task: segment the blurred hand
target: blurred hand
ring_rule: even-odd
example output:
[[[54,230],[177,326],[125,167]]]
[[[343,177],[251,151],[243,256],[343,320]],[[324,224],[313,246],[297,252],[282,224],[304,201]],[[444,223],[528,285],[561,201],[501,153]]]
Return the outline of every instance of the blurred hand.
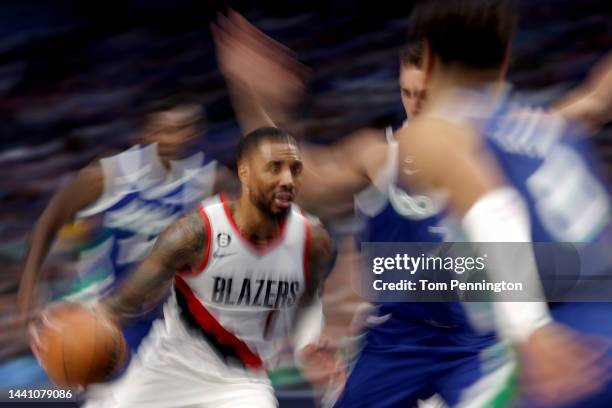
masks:
[[[98,303],[92,304],[85,304],[74,302],[58,302],[49,305],[35,314],[28,324],[29,343],[32,353],[37,359],[42,368],[41,356],[46,352],[45,348],[45,337],[54,331],[60,331],[63,325],[57,324],[57,320],[66,314],[77,309],[88,310],[95,315],[97,319],[105,319],[111,324],[116,325],[116,321],[103,305]]]
[[[311,385],[316,389],[323,392],[339,384],[343,384],[345,380],[345,370],[335,350],[331,347],[329,342],[322,339],[319,343],[307,345],[300,352],[299,360],[301,364],[300,369],[302,374]]]
[[[610,380],[609,369],[611,365],[605,354],[610,345],[603,340],[580,335],[567,328],[557,324],[550,324],[535,331],[526,342],[517,346],[521,371],[521,386],[529,400],[543,406],[556,406],[580,400],[597,392]]]
[[[256,28],[235,11],[229,10],[227,16],[219,13],[217,17],[217,22],[210,25],[215,44],[219,68],[231,87],[237,87],[241,92],[248,91],[263,104],[268,104],[276,107],[293,105],[301,98],[304,92],[304,78],[308,71],[305,67],[296,61],[293,52],[283,45],[275,41]]]
[[[51,332],[60,330],[59,327],[54,324],[54,313],[67,306],[67,304],[56,304],[40,311],[34,315],[32,319],[30,319],[28,325],[29,343],[32,353],[41,367],[45,368],[42,357],[47,351],[45,347],[46,342],[45,339]]]

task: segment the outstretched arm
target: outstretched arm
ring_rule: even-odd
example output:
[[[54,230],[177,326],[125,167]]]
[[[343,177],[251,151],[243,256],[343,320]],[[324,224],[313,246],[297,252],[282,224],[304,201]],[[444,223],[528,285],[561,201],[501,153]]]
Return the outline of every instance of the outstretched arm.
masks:
[[[302,97],[304,90],[304,74],[308,70],[295,59],[291,50],[267,36],[234,11],[230,10],[227,16],[218,13],[216,24],[211,24],[219,68],[227,83],[231,101],[243,134],[245,135],[262,126],[271,126],[285,122],[292,112],[292,108]]]
[[[101,301],[101,306],[108,315],[110,319],[123,324],[141,315],[161,300],[170,286],[175,272],[192,270],[200,264],[203,254],[203,250],[208,238],[205,223],[197,212],[176,221],[160,234],[151,252],[131,274],[115,293]]]
[[[302,145],[301,149],[304,163],[303,178],[303,184],[298,197],[300,204],[309,209],[323,208],[345,202],[353,202],[354,195],[358,193],[372,183],[379,176],[379,172],[387,159],[387,154],[389,150],[382,131],[377,129],[361,129],[347,136],[333,145],[323,146]]]
[[[30,240],[30,244],[25,261],[25,265],[22,275],[18,295],[18,306],[21,314],[25,314],[29,312],[32,306],[41,267],[61,226],[73,218],[78,211],[93,203],[101,196],[103,189],[103,174],[101,168],[97,165],[92,165],[80,171],[68,185],[63,188],[54,195],[36,223]]]
[[[555,104],[555,109],[566,118],[582,123],[595,132],[612,120],[612,53],[607,56],[592,69],[585,82],[565,96]]]
[[[304,93],[304,78],[307,69],[297,61],[291,50],[267,36],[235,12],[230,11],[227,16],[218,15],[217,23],[210,26],[214,37],[219,67],[227,83],[232,102],[243,136],[262,126],[274,126],[287,120],[294,106]],[[370,129],[363,129],[349,135],[340,143],[325,147],[302,146],[304,163],[303,186],[299,199],[306,208],[316,208],[343,200],[352,201],[354,195],[371,182],[380,164],[386,160],[386,144],[381,131]]]

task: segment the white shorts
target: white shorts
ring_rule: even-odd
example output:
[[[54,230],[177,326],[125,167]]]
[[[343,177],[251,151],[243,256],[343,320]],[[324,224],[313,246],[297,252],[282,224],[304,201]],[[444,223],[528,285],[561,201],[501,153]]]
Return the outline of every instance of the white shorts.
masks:
[[[256,373],[243,368],[227,366],[204,340],[188,332],[172,309],[170,314],[165,308],[166,321],[156,321],[149,335],[143,342],[137,355],[133,359],[125,375],[113,383],[100,387],[104,392],[98,392],[95,388],[87,394],[87,400],[84,406],[88,408],[135,407],[171,408],[176,407],[221,408],[270,408],[278,406],[271,384],[265,372]]]

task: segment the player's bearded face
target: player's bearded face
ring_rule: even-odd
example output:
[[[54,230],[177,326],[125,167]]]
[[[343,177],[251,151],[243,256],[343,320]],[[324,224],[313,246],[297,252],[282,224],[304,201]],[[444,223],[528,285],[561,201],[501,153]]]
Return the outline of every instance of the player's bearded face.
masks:
[[[250,166],[250,174],[249,193],[251,202],[263,212],[275,217],[286,215],[291,207],[300,186],[302,165],[298,149],[294,144],[276,142],[274,143],[263,143],[255,154]]]

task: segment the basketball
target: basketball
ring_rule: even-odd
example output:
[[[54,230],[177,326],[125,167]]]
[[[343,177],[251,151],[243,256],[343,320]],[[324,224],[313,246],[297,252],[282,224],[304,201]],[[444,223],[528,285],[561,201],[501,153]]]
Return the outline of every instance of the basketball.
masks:
[[[84,385],[103,381],[109,378],[124,364],[127,354],[126,342],[120,329],[103,317],[95,315],[93,310],[77,304],[66,304],[52,310],[45,315],[47,328],[41,335],[40,359],[42,364],[51,380],[58,386],[69,386]]]

